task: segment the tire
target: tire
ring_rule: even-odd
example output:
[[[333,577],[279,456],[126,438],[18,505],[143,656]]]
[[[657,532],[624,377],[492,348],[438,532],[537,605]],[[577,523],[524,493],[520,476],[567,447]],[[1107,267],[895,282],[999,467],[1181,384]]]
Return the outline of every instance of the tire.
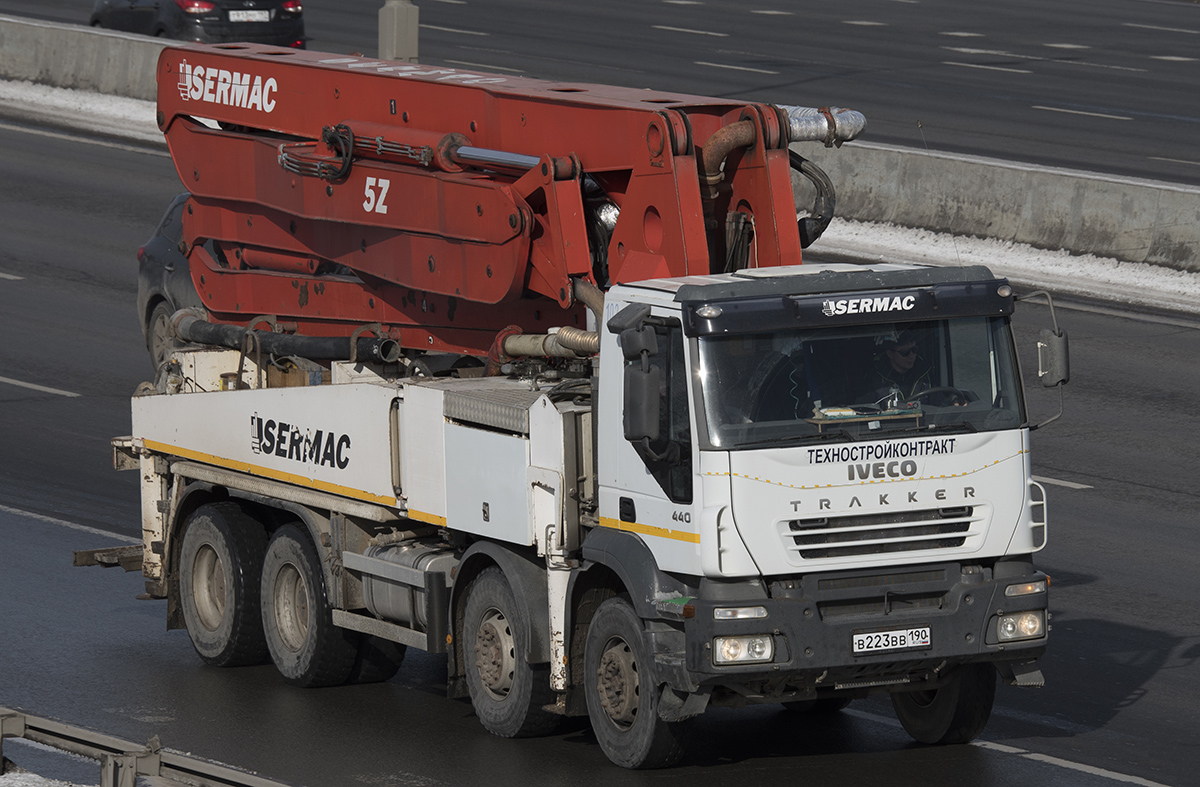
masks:
[[[355,663],[346,682],[350,684],[365,684],[383,682],[391,679],[399,670],[406,652],[406,646],[392,641],[364,634],[360,636]]]
[[[305,688],[341,685],[350,677],[358,656],[359,634],[333,626],[320,560],[308,534],[295,525],[286,525],[275,531],[268,544],[262,572],[262,624],[271,659],[286,682]]]
[[[212,666],[229,667],[259,664],[267,660],[267,651],[260,615],[260,577],[267,538],[262,525],[247,515],[235,503],[221,502],[202,505],[193,512],[185,526],[180,556],[180,600],[186,627],[194,647],[201,659]]]
[[[816,716],[821,715],[833,715],[848,707],[851,702],[850,698],[836,697],[808,700],[784,702],[783,707],[791,712]]]
[[[977,737],[987,724],[994,701],[996,685],[996,671],[991,663],[965,665],[958,668],[949,683],[936,690],[893,693],[891,697],[896,714],[906,732],[917,741],[928,744],[960,744],[969,742]]]
[[[642,622],[626,598],[615,597],[602,602],[590,624],[585,645],[584,687],[588,713],[594,733],[604,753],[615,764],[630,769],[646,769],[668,767],[682,758],[688,722],[664,722],[658,715],[658,686],[654,676],[653,660],[644,643]]]
[[[154,308],[147,323],[147,348],[153,368],[157,371],[168,359],[172,350],[176,349],[179,345],[171,330],[170,320],[173,313],[166,302],[160,301]]]
[[[543,710],[544,706],[555,702],[556,696],[551,687],[548,666],[534,667],[524,657],[530,640],[531,622],[526,620],[507,579],[499,568],[491,567],[482,571],[467,590],[463,622],[464,671],[475,714],[489,732],[504,738],[533,737],[550,733],[560,724],[561,717]]]

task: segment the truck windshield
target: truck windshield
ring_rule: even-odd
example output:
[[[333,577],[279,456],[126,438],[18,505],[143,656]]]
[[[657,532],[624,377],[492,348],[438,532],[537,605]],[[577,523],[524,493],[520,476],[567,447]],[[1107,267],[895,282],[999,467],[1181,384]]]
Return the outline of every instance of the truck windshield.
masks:
[[[710,441],[716,446],[732,449],[814,440],[878,439],[908,433],[943,430],[990,431],[1017,428],[1025,419],[1010,329],[1002,317],[967,317],[941,320],[700,337],[700,377]]]

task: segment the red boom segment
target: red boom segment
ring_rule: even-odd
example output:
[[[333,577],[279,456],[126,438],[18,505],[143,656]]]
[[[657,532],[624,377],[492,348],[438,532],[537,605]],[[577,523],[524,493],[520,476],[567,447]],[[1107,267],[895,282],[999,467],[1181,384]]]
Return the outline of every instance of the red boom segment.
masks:
[[[216,321],[244,323],[251,315],[274,314],[306,333],[341,336],[364,322],[379,322],[405,345],[482,354],[497,331],[514,323],[529,332],[582,321],[571,284],[574,277],[601,285],[724,270],[726,216],[737,212],[753,221],[748,267],[791,265],[801,262],[787,151],[787,117],[771,105],[590,85],[565,84],[253,45],[191,45],[165,49],[159,61],[158,118],[182,181],[193,195],[184,217],[184,239],[198,290]],[[605,200],[620,211],[609,233],[589,233],[588,206]],[[202,249],[207,240],[217,241],[215,258]]]

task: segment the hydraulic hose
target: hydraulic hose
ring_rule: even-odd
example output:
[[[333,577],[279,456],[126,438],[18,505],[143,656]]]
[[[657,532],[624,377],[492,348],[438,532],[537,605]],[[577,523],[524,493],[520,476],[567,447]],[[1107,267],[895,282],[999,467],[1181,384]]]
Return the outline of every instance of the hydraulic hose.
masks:
[[[347,360],[351,358],[350,337],[321,337],[250,330],[240,326],[207,322],[188,310],[180,310],[172,318],[172,324],[177,335],[186,342],[242,350],[247,336],[252,336],[258,349],[265,354],[280,356],[298,356],[314,360]],[[393,363],[402,355],[400,345],[393,339],[360,337],[355,344],[357,359]]]

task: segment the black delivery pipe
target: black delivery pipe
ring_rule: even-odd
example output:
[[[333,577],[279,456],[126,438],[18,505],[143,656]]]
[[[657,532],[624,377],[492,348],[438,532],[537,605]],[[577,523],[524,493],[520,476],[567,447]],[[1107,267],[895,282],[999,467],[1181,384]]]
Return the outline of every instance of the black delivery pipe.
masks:
[[[252,335],[258,346],[250,345],[249,353],[258,350],[265,354],[280,356],[297,356],[315,360],[350,360],[351,354],[350,337],[322,337],[275,333],[268,331],[252,330],[234,325],[210,323],[185,310],[174,314],[172,321],[176,334],[183,340],[192,343],[225,347],[240,350],[244,348],[247,335]],[[387,338],[359,337],[356,343],[355,360],[394,363],[401,357],[401,347],[395,340]]]

